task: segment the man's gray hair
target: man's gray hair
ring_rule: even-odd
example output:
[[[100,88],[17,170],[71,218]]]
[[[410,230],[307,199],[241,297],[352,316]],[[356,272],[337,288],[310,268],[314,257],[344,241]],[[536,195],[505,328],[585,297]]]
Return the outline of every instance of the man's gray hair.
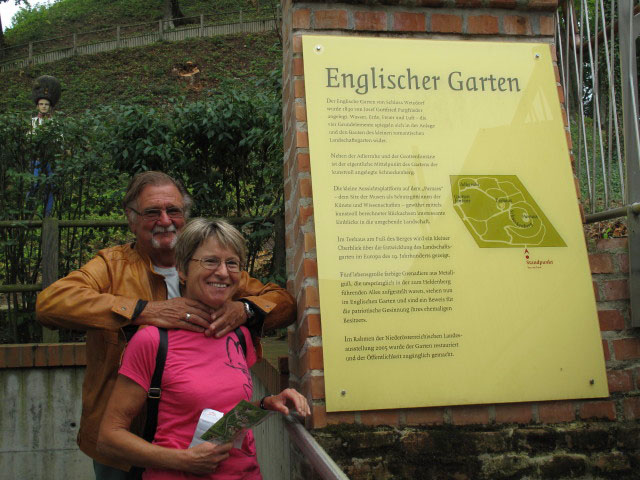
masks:
[[[235,252],[239,258],[242,267],[245,265],[247,255],[246,242],[240,231],[223,219],[194,218],[193,220],[189,221],[179,234],[175,249],[176,263],[177,270],[183,273],[188,273],[189,264],[196,250],[210,237],[216,238],[219,245]]]
[[[179,191],[183,200],[183,206],[185,218],[189,216],[192,204],[192,200],[187,191],[180,181],[162,172],[156,171],[146,171],[135,175],[131,180],[127,188],[127,190],[122,202],[123,209],[125,209],[129,221],[134,221],[135,212],[128,210],[133,203],[137,201],[138,197],[144,188],[149,185],[157,186],[174,185]]]

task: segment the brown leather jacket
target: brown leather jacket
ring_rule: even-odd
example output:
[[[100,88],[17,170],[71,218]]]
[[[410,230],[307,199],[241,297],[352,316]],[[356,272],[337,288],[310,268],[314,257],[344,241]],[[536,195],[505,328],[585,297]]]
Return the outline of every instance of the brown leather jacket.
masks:
[[[101,463],[125,470],[129,470],[129,465],[120,464],[100,455],[96,448],[99,427],[109,398],[114,386],[121,357],[126,345],[126,339],[122,327],[129,325],[138,299],[153,301],[166,300],[167,294],[164,277],[154,272],[150,260],[139,252],[133,243],[104,249],[84,266],[52,284],[38,295],[36,307],[37,318],[44,326],[87,330],[86,346],[87,364],[83,385],[81,422],[78,437],[78,445],[83,452]],[[243,298],[251,302],[265,314],[264,329],[283,328],[294,321],[295,315],[294,299],[287,291],[275,284],[263,284],[243,271],[234,299]],[[257,342],[258,355],[262,349]]]

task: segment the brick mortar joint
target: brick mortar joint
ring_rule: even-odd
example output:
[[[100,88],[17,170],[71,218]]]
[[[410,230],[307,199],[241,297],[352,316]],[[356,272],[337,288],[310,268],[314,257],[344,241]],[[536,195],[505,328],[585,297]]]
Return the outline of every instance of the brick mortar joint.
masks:
[[[322,350],[322,345],[314,345],[309,342],[308,342],[306,338],[305,341],[302,346],[301,346],[297,352],[297,358],[301,358],[308,353],[310,348],[313,347],[320,347]]]
[[[300,379],[300,382],[303,383],[314,378],[324,378],[324,371],[322,370],[307,370]]]
[[[613,249],[598,249],[594,246],[593,249],[589,248],[587,253],[592,254],[609,255],[611,256],[625,254],[629,254],[628,249],[621,247],[620,247]]]
[[[310,336],[306,338],[303,347],[304,349],[304,345],[306,345],[308,350],[309,347],[322,347],[323,345],[322,340],[322,336],[320,335],[318,336]]]
[[[313,206],[313,202],[311,197],[300,197],[298,200],[298,206],[301,207],[308,207]],[[294,189],[292,189],[292,193],[300,191],[296,183],[295,191]]]
[[[310,315],[320,315],[320,309],[317,307],[309,307],[305,309],[303,313],[304,316],[307,317]]]
[[[628,280],[630,276],[626,272],[616,271],[618,272],[606,273],[592,273],[591,275],[592,279],[598,283],[607,281]]]
[[[553,44],[554,38],[552,35],[544,35],[534,32],[530,35],[520,35],[500,33],[494,34],[475,34],[465,33],[467,29],[467,23],[466,18],[462,18],[463,22],[463,32],[459,33],[439,33],[430,31],[408,32],[386,31],[375,31],[376,38],[406,38],[436,40],[469,41],[520,41],[524,43],[542,43]],[[314,30],[315,34],[329,35],[340,36],[349,35],[357,37],[369,37],[372,32],[359,30]]]
[[[602,340],[623,340],[627,339],[640,338],[640,334],[633,331],[638,329],[632,329],[631,331],[627,330],[615,331],[604,331],[600,332]]]

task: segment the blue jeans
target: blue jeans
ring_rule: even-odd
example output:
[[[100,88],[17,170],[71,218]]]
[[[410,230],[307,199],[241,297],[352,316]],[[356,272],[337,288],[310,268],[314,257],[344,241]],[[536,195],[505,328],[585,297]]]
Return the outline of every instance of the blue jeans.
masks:
[[[93,463],[96,480],[127,480],[129,473],[100,463],[94,460]]]

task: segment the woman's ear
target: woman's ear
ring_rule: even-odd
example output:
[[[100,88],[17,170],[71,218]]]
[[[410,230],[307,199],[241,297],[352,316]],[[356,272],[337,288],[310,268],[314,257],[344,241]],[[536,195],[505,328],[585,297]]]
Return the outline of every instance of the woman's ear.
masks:
[[[184,284],[185,282],[186,284],[186,274],[179,270],[178,273],[180,283]]]

